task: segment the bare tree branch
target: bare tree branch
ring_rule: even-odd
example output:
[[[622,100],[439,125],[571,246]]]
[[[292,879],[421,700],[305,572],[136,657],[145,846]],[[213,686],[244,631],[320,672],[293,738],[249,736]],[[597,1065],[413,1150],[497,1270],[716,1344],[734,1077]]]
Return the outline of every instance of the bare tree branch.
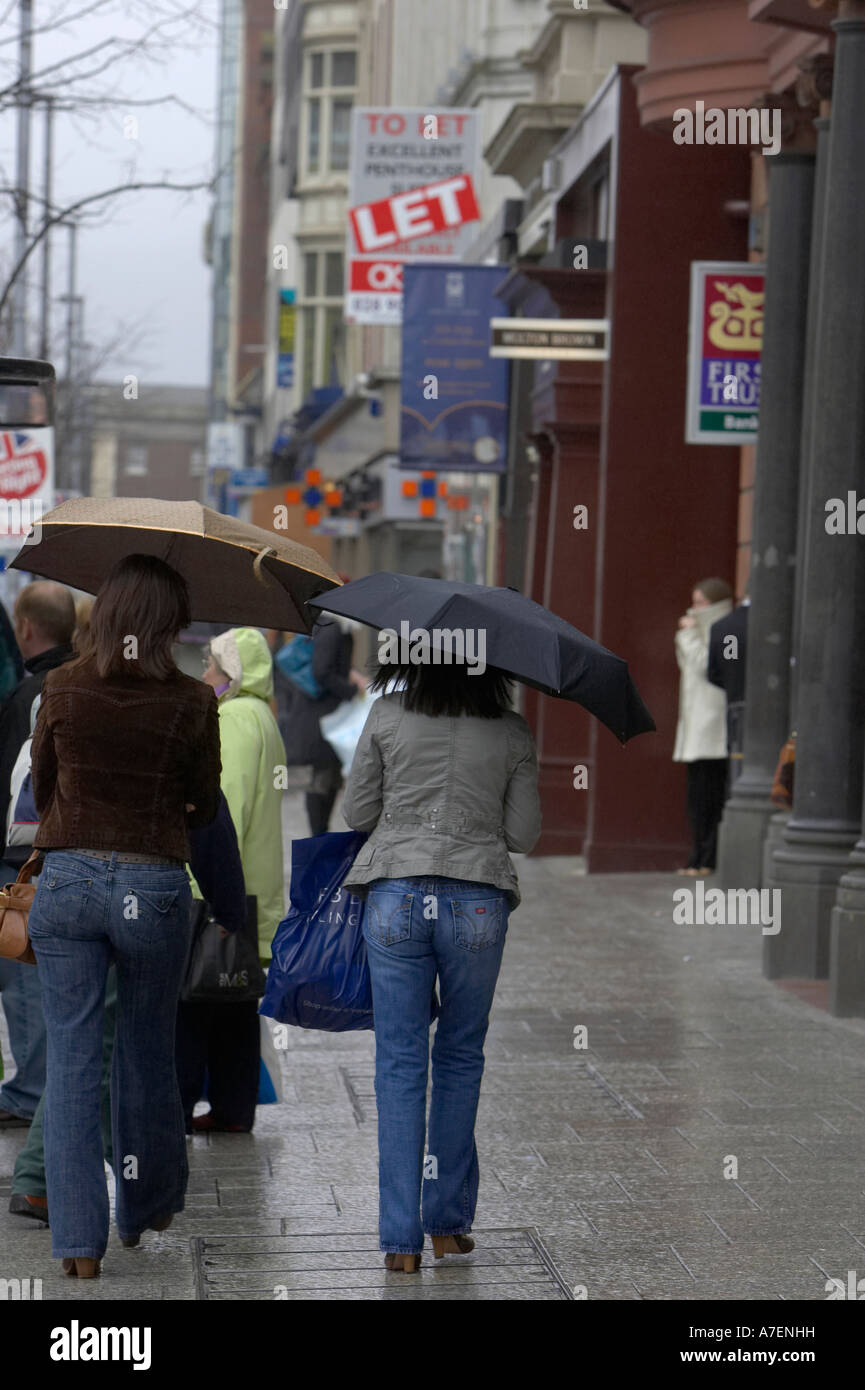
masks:
[[[199,0],[194,0],[190,5],[164,13],[133,39],[111,37],[33,72],[25,88],[18,77],[0,90],[0,105],[18,105],[38,87],[44,88],[50,77],[49,92],[63,86],[68,87],[89,80],[134,56],[156,62],[158,53],[169,55],[175,51],[182,37],[176,31],[178,27],[189,26],[194,22],[197,35],[202,27],[215,28],[213,21],[201,13]],[[72,72],[66,70],[100,54],[105,54],[105,60],[89,70]],[[93,0],[93,4],[80,12],[79,16],[89,14],[102,7],[109,0]],[[18,42],[18,34],[0,40],[0,45]],[[150,16],[155,12],[151,5],[145,12]],[[59,27],[47,24],[46,29]]]
[[[3,313],[12,289],[29,258],[49,230],[60,223],[72,218],[85,207],[127,192],[136,191],[164,190],[190,193],[213,188],[213,179],[192,184],[175,184],[168,181],[145,181],[122,185],[87,196],[46,217],[39,231],[34,234],[28,246],[13,268],[0,297],[0,316]],[[17,190],[9,187],[0,187],[0,195],[17,196]]]
[[[101,110],[108,106],[121,105],[125,108],[146,108],[164,105],[173,105],[202,121],[209,121],[209,115],[202,108],[197,108],[174,94],[169,93],[158,97],[142,98],[119,97],[111,95],[88,97],[73,96],[68,98],[52,98],[52,104],[55,112],[78,111],[87,114],[86,108]]]
[[[80,19],[85,18],[113,3],[113,0],[95,0],[80,10],[67,15],[63,14],[62,8],[51,15],[44,23],[32,26],[29,33],[34,36],[45,33],[54,33]],[[18,8],[17,0],[11,0],[6,12],[0,19],[0,24],[5,24]],[[19,37],[17,33],[8,37],[0,38],[0,47],[19,43]]]

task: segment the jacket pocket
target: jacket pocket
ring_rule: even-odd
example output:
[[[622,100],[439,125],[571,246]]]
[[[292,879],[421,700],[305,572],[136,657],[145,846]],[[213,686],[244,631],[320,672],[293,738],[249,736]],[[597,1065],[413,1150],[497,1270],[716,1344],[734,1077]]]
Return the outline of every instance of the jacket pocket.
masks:
[[[490,948],[498,944],[504,933],[507,923],[507,908],[504,893],[497,893],[481,898],[469,898],[462,900],[451,900],[454,926],[454,940],[456,945],[462,949],[475,952]]]
[[[389,946],[407,939],[411,936],[411,915],[413,895],[387,890],[371,889],[368,895],[365,919],[365,932],[370,940],[380,945]]]

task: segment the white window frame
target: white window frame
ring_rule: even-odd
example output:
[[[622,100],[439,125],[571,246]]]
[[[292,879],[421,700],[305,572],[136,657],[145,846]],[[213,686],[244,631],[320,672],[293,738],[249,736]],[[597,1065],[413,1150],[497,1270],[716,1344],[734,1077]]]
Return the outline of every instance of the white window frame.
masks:
[[[300,246],[301,267],[299,276],[298,301],[299,321],[301,328],[301,356],[299,376],[303,400],[310,389],[328,384],[330,374],[330,360],[324,361],[326,333],[327,310],[343,310],[344,294],[341,288],[339,295],[327,296],[326,291],[326,258],[329,253],[339,255],[343,263],[344,275],[344,247],[340,245]],[[313,294],[306,294],[305,273],[305,259],[307,255],[316,255],[315,290]],[[307,322],[309,309],[314,312],[314,326],[311,344],[307,342]],[[311,370],[308,365],[310,348],[313,354]],[[309,387],[304,386],[309,372]],[[342,274],[338,280],[342,286]]]
[[[147,477],[149,470],[149,450],[146,444],[135,443],[125,445],[124,456],[124,476],[135,477]],[[143,464],[141,460],[143,455]]]
[[[328,182],[336,178],[348,179],[348,164],[342,169],[333,168],[331,162],[333,151],[333,108],[336,101],[347,101],[353,106],[356,100],[358,51],[356,46],[344,42],[327,46],[317,46],[305,51],[303,63],[303,91],[300,139],[300,161],[301,177],[304,182]],[[350,87],[336,87],[332,85],[332,61],[335,53],[353,53],[355,61],[355,84]],[[318,168],[310,169],[309,161],[310,102],[316,98],[319,102],[319,157]],[[324,85],[318,88],[311,87],[312,67],[315,56],[323,59]]]

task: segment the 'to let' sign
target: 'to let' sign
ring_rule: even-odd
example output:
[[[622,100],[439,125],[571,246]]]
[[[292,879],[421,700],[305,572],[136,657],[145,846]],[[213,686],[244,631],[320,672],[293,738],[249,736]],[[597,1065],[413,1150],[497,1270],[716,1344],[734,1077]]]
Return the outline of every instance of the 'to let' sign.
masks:
[[[361,253],[373,253],[401,242],[448,230],[481,217],[471,178],[467,173],[400,193],[373,203],[363,204],[348,210],[357,250]]]

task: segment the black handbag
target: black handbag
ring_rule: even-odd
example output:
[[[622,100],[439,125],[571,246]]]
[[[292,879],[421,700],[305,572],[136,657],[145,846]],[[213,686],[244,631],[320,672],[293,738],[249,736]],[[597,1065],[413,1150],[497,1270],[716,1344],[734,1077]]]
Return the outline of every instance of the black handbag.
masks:
[[[200,900],[193,901],[193,931],[180,1002],[205,1003],[255,1003],[264,993],[266,976],[259,962],[257,932],[257,898],[247,896],[247,919],[243,930],[223,935],[207,903]]]

